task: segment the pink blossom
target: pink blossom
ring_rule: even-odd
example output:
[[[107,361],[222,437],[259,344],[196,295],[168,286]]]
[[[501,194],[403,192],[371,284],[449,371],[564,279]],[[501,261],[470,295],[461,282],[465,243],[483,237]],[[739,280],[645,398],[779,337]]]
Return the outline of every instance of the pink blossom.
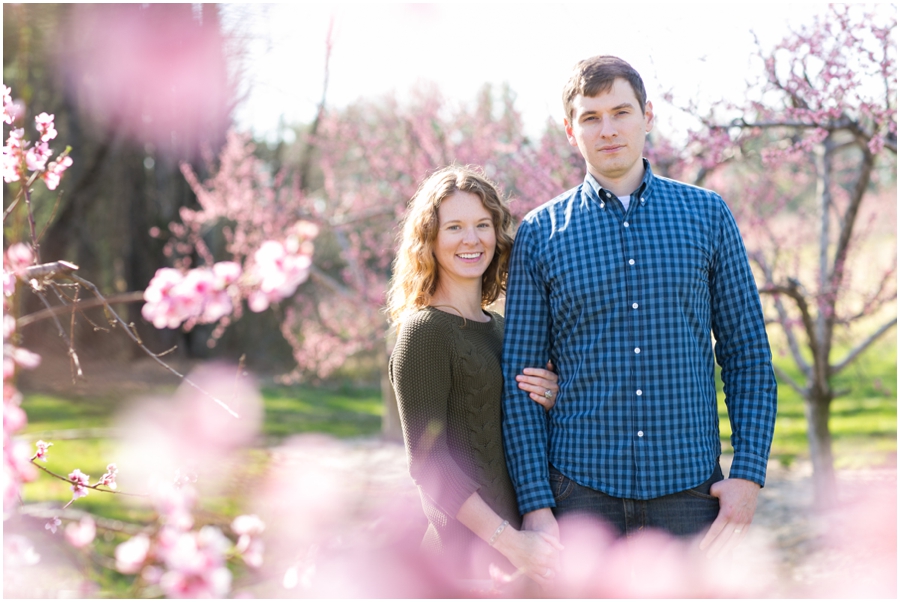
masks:
[[[72,158],[67,155],[58,157],[56,161],[50,163],[47,167],[47,170],[40,176],[49,190],[55,190],[58,186],[62,176],[66,169],[73,164]]]
[[[54,115],[48,114],[44,111],[35,117],[35,127],[41,135],[41,142],[48,142],[57,136],[57,132],[54,126]]]
[[[54,444],[47,442],[42,441],[44,440],[39,440],[36,444],[37,452],[36,450],[35,458],[47,462],[47,456],[48,448]]]
[[[159,269],[145,291],[144,298],[146,302],[141,313],[158,328],[176,328],[186,321],[195,320],[201,323],[213,323],[232,313],[233,307],[228,288],[237,281],[241,273],[240,265],[232,262],[220,262],[210,268],[196,268],[183,275],[179,271],[169,268]]]
[[[13,243],[7,250],[4,255],[4,269],[12,272],[17,275],[21,274],[23,270],[33,264],[34,260],[34,255],[30,246],[24,243]]]
[[[20,128],[11,131],[6,143],[3,147],[3,178],[5,182],[9,183],[17,181],[22,177],[22,161],[24,157],[24,151],[22,141],[24,130]]]
[[[98,483],[98,485],[104,485],[108,487],[113,490],[117,489],[116,477],[118,472],[117,467],[115,463],[110,463],[107,467],[107,471],[101,478]]]
[[[280,242],[270,240],[263,243],[254,255],[254,275],[258,282],[258,288],[250,297],[248,301],[252,311],[257,312],[265,310],[271,303],[280,301],[292,295],[298,286],[308,278],[311,265],[311,257],[307,254],[299,254],[302,250],[296,240],[288,245],[293,251]]]
[[[26,154],[26,166],[31,171],[40,171],[45,169],[48,160],[51,156],[52,152],[46,142],[40,142],[28,150]]]
[[[3,425],[5,433],[14,433],[20,430],[27,422],[27,417],[25,413],[21,408],[18,401],[14,402],[8,401],[4,403],[3,412]],[[9,385],[5,384],[4,387],[13,388]]]
[[[216,287],[222,291],[228,286],[238,281],[242,273],[242,269],[239,263],[229,261],[217,262],[212,268],[217,280]]]
[[[45,529],[50,531],[51,533],[55,534],[61,524],[61,520],[57,517],[53,517],[52,519],[45,524]]]
[[[94,539],[96,535],[96,528],[94,520],[89,516],[85,516],[78,523],[74,522],[70,523],[66,526],[65,533],[66,540],[73,546],[77,548],[83,548],[90,544]]]
[[[177,328],[183,320],[182,313],[171,294],[172,289],[184,279],[180,271],[170,268],[160,268],[145,290],[144,295],[145,304],[142,309],[142,316],[153,324],[157,328]]]
[[[150,547],[150,540],[148,536],[144,534],[139,534],[126,541],[116,547],[115,555],[116,561],[116,569],[123,574],[134,574],[138,572],[146,560]]]
[[[77,467],[73,472],[68,475],[68,480],[72,483],[73,501],[85,496],[88,495],[88,489],[85,487],[89,485],[90,480],[89,476],[84,474]]]
[[[21,367],[27,369],[32,369],[38,366],[41,360],[41,356],[25,349],[21,348],[12,347],[13,359],[16,364]]]
[[[265,528],[264,522],[256,515],[241,515],[234,519],[231,526],[235,534],[242,535],[256,536],[262,533]]]
[[[260,567],[263,562],[264,544],[258,537],[265,529],[265,525],[261,519],[255,515],[242,515],[235,518],[231,525],[233,530],[239,537],[236,546],[236,551],[240,553],[245,563],[249,566],[256,568]]]
[[[2,119],[4,123],[9,124],[13,123],[16,113],[14,104],[11,95],[11,88],[4,85],[2,85],[3,109]]]
[[[198,532],[183,532],[175,535],[174,540],[159,552],[167,570],[160,578],[159,584],[166,596],[178,598],[215,597],[223,597],[230,591],[232,575],[225,565],[225,554],[231,543],[215,526],[205,526]]]

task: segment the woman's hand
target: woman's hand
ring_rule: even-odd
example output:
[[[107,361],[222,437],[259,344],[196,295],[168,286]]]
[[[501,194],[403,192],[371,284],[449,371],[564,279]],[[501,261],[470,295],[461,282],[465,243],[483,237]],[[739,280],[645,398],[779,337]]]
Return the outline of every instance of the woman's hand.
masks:
[[[544,407],[545,410],[549,410],[555,405],[557,396],[559,391],[558,380],[558,376],[553,370],[552,362],[548,361],[546,369],[538,368],[524,368],[522,374],[516,376],[518,387],[524,391],[528,392],[532,400]]]
[[[559,570],[559,551],[564,548],[557,539],[543,532],[523,530],[517,531],[509,526],[499,537],[495,546],[514,566],[537,583],[545,587],[553,583]]]

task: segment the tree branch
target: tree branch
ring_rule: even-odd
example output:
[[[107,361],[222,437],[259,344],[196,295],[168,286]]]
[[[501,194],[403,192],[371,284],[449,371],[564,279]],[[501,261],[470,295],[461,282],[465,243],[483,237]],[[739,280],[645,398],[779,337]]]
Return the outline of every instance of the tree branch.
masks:
[[[894,317],[873,333],[866,339],[849,352],[845,358],[830,368],[829,374],[832,376],[837,374],[847,367],[851,363],[863,352],[893,327],[897,324],[897,317]]]
[[[72,308],[82,310],[105,305],[105,303],[130,303],[143,301],[143,291],[135,291],[117,295],[103,299],[88,299],[79,301],[69,306],[60,306],[42,310],[29,314],[18,319],[16,326],[17,330],[45,319],[67,312]]]
[[[773,369],[779,379],[786,383],[790,386],[802,396],[805,398],[809,390],[798,383],[776,364],[773,363]]]

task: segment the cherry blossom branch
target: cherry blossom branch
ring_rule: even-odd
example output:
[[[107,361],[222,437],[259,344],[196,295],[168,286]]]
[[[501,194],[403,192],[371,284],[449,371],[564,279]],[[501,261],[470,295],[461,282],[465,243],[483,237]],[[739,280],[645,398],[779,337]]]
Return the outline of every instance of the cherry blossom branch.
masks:
[[[101,488],[102,482],[99,482],[93,485],[89,484],[78,484],[79,487],[112,494],[134,497],[149,497],[149,494],[128,493],[106,488]],[[50,470],[37,462],[38,456],[36,453],[30,460],[31,464],[51,476],[70,484],[75,483],[70,478],[60,475]],[[64,508],[68,507],[74,499],[64,506]]]

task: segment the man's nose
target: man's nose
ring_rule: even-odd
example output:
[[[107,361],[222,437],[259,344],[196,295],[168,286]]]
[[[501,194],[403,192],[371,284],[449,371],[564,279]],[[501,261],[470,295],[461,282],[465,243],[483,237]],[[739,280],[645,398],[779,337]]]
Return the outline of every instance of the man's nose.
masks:
[[[604,137],[613,137],[617,135],[616,129],[611,118],[605,117],[601,119],[601,126],[600,135]]]

